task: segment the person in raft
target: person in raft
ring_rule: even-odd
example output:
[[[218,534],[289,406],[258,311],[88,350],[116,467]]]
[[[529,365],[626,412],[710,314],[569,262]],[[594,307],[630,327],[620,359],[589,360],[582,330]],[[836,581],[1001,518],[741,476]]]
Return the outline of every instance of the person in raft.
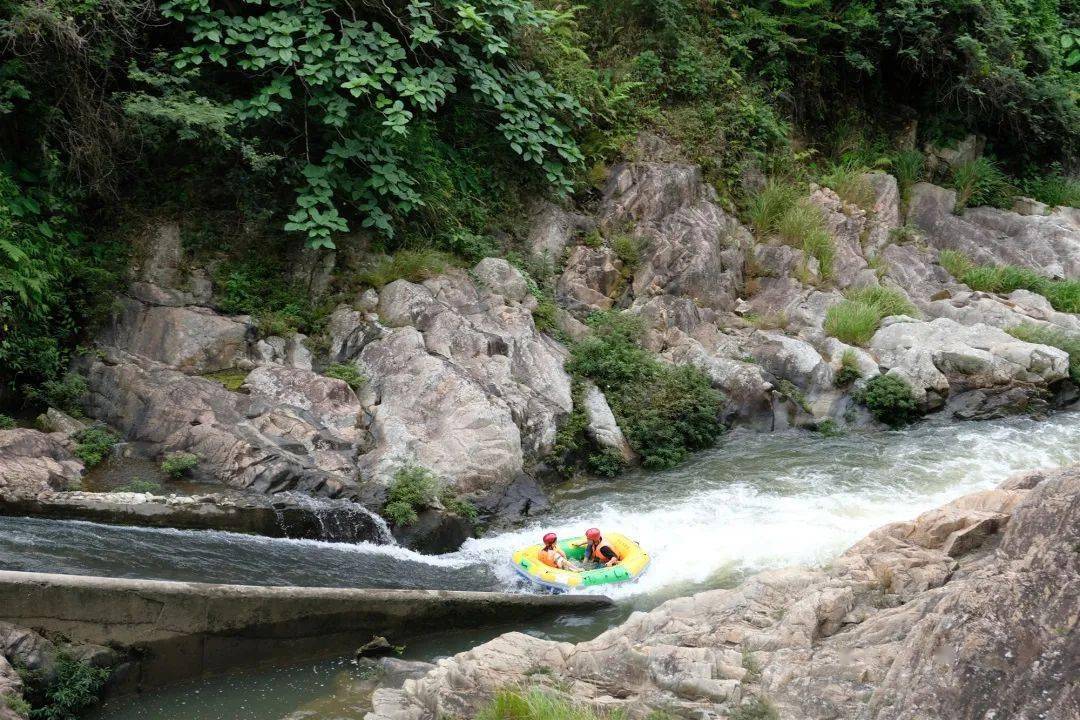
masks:
[[[616,550],[604,540],[598,528],[589,528],[585,534],[587,541],[586,555],[585,556],[586,560],[595,562],[598,566],[609,567],[616,565],[622,559]]]
[[[570,561],[562,550],[558,547],[556,534],[549,532],[543,536],[543,541],[544,547],[538,554],[539,559],[546,565],[559,569],[580,572],[582,569]]]

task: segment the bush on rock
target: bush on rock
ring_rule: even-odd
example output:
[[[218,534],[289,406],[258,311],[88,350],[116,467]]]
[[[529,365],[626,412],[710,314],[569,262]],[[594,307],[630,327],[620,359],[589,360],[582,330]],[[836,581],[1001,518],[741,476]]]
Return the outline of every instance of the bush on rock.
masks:
[[[902,378],[890,375],[879,375],[868,381],[863,389],[857,393],[856,399],[864,404],[875,419],[893,428],[898,428],[913,423],[922,416],[911,388]]]

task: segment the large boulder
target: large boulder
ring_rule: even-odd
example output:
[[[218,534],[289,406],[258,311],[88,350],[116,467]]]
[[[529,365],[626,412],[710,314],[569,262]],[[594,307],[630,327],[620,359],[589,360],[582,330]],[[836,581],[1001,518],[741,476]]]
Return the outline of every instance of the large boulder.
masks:
[[[680,717],[731,717],[741,705],[744,713],[767,713],[770,704],[782,720],[913,720],[924,718],[1042,717],[1051,720],[1072,720],[1079,700],[1073,679],[1079,669],[1074,628],[1080,586],[1075,569],[1075,548],[1080,539],[1080,467],[1074,466],[960,500],[908,522],[885,526],[852,548],[826,570],[791,568],[758,574],[732,590],[715,590],[669,601],[651,611],[637,613],[595,639],[571,645],[512,632],[440,662],[421,677],[375,691],[370,720],[416,720],[444,716],[469,717],[505,687],[535,686],[606,712],[621,711],[640,718],[655,710]]]
[[[1011,211],[985,207],[968,209],[959,215],[953,213],[956,200],[955,191],[920,182],[912,188],[907,220],[923,232],[927,243],[937,250],[950,249],[962,252],[977,264],[1009,264],[1027,267],[1052,277],[1080,277],[1080,228],[1070,220],[1070,214],[1063,212],[1042,216],[1021,215]]]
[[[31,429],[17,429],[0,430],[0,494],[30,495],[49,490],[59,490],[78,485],[84,468],[82,463],[72,453],[66,436],[60,433],[47,434]]]
[[[575,246],[569,253],[564,271],[559,278],[556,288],[556,299],[571,310],[583,315],[596,311],[610,309],[614,302],[614,295],[624,278],[622,272],[623,264],[611,249],[606,247],[592,248],[585,246]]]
[[[532,209],[528,236],[526,244],[532,257],[536,260],[547,263],[552,267],[557,267],[561,262],[564,251],[575,235],[589,231],[594,227],[595,221],[583,215],[569,211],[548,201],[539,201]]]
[[[925,410],[938,409],[947,396],[980,389],[1006,390],[1018,396],[1040,396],[1046,394],[1051,385],[1068,376],[1068,354],[1057,348],[1021,341],[1001,330],[984,324],[964,325],[944,317],[923,323],[903,316],[886,319],[871,341],[870,348],[880,364],[892,374],[901,377],[911,386],[917,399]],[[1020,402],[1019,409],[1027,406]]]
[[[246,317],[234,318],[219,315],[205,307],[171,307],[148,304],[129,297],[119,297],[117,310],[110,325],[99,337],[99,342],[170,366],[188,374],[199,374],[233,368],[239,359],[246,357],[252,330]]]
[[[629,445],[602,391],[594,384],[588,383],[583,400],[583,406],[588,422],[586,431],[592,440],[600,447],[616,451],[626,463],[636,461],[636,454]]]
[[[480,274],[492,280],[478,284],[463,272],[451,272],[419,284],[399,280],[382,288],[377,311],[385,327],[373,332],[371,319],[360,319],[350,341],[342,340],[338,345],[358,350],[358,360],[369,380],[361,395],[374,448],[358,459],[364,477],[386,483],[403,464],[419,464],[433,471],[461,491],[493,491],[508,484],[521,473],[528,458],[539,458],[552,446],[559,422],[571,412],[570,379],[563,369],[564,348],[535,329],[530,310],[531,297],[519,292],[516,271],[500,262],[481,261]]]
[[[305,400],[293,397],[300,405],[276,404],[267,395],[235,393],[210,380],[188,376],[161,363],[112,348],[82,360],[90,391],[86,400],[88,414],[119,430],[123,436],[155,456],[167,451],[187,451],[199,455],[199,471],[233,486],[270,493],[294,489],[332,497],[356,493],[355,467],[347,459],[356,452],[353,434],[340,435],[338,426],[328,426],[304,406]]]

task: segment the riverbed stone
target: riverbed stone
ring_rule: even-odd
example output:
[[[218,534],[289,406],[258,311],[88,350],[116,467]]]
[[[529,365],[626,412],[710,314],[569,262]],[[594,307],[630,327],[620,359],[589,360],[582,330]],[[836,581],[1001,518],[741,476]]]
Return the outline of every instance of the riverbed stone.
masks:
[[[615,417],[602,391],[592,383],[588,383],[586,389],[583,400],[583,406],[588,422],[586,432],[600,447],[613,450],[619,454],[626,463],[634,462],[637,456],[630,446],[617,422]]]
[[[78,485],[84,469],[83,463],[72,454],[70,444],[63,433],[43,433],[32,429],[15,428],[0,431],[0,494],[31,495],[48,490],[58,490]]]

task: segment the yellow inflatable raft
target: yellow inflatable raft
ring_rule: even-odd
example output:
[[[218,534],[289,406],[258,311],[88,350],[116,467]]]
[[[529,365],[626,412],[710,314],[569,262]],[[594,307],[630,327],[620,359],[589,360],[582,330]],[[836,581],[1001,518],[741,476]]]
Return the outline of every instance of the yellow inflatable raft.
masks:
[[[564,590],[624,582],[636,579],[643,573],[650,561],[648,554],[634,541],[619,533],[609,532],[604,534],[604,539],[612,546],[622,559],[619,563],[611,567],[605,567],[577,572],[554,568],[540,561],[538,555],[544,545],[537,544],[513,552],[512,560],[515,570],[530,580],[550,588]],[[579,563],[584,560],[588,540],[582,536],[559,541],[558,545],[572,562]]]

